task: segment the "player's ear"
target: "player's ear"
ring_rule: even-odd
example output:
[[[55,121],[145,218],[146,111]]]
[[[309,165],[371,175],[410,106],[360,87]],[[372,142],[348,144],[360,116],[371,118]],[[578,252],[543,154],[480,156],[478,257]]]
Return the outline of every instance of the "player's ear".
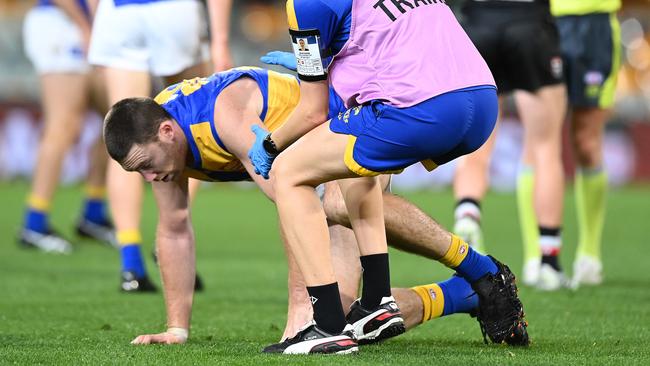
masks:
[[[173,125],[171,120],[166,120],[161,123],[159,127],[158,133],[158,137],[160,141],[167,142],[171,142],[174,138],[174,130]]]

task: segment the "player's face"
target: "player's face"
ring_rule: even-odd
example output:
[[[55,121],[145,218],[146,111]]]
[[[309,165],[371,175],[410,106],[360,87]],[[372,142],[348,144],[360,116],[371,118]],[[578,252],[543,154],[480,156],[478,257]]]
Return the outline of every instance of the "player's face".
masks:
[[[157,181],[168,182],[173,181],[181,175],[185,167],[185,152],[172,142],[159,141],[143,145],[135,145],[132,149],[122,165],[126,170],[139,172],[147,182]]]

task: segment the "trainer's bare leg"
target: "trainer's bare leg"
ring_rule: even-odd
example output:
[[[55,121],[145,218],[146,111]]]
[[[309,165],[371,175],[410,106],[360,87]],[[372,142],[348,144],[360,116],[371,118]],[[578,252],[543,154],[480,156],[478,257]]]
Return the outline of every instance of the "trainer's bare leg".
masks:
[[[358,292],[361,270],[359,259],[359,253],[353,231],[340,225],[330,224],[329,228],[332,258],[335,272],[339,281],[341,300],[344,311],[346,311],[358,296]],[[313,312],[304,281],[293,258],[288,255],[289,267],[289,277],[288,281],[289,295],[287,322],[282,339],[294,336],[300,327],[304,325],[313,318]]]

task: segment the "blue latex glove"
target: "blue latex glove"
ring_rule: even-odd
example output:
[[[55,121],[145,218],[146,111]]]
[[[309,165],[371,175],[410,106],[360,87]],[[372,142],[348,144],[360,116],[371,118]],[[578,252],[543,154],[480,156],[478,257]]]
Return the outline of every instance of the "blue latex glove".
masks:
[[[267,64],[275,65],[279,65],[296,72],[297,67],[295,55],[293,53],[281,51],[271,51],[265,55],[260,58],[260,61]]]
[[[257,136],[254,143],[249,151],[248,156],[254,168],[254,172],[259,175],[269,180],[269,173],[276,155],[269,154],[263,147],[263,142],[269,132],[263,128],[257,125],[251,126],[251,131]]]

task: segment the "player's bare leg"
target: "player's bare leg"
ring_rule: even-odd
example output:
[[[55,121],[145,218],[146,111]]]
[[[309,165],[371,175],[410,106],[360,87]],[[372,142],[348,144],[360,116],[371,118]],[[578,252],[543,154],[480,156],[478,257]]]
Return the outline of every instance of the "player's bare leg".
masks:
[[[117,242],[120,247],[122,262],[122,291],[155,291],[156,289],[147,277],[140,247],[142,240],[140,229],[141,215],[143,196],[143,184],[141,176],[137,173],[127,172],[115,161],[111,160],[108,167],[107,178],[108,195],[112,214],[116,230]],[[151,78],[147,71],[134,71],[112,68],[103,68],[107,88],[109,104],[112,105],[125,98],[138,96],[149,97]]]
[[[579,229],[579,237],[574,269],[573,286],[577,287],[582,284],[595,285],[602,283],[601,244],[606,205],[607,175],[603,166],[603,144],[605,125],[611,113],[611,109],[593,108],[574,108],[572,116],[572,134],[574,153],[578,167],[575,178],[576,207]]]
[[[21,234],[21,243],[26,246],[33,247],[50,252],[69,253],[72,248],[69,242],[52,232],[48,220],[49,207],[58,184],[63,160],[67,152],[79,135],[84,117],[87,111],[88,103],[87,95],[89,89],[88,76],[84,74],[45,74],[41,76],[42,99],[44,116],[44,130],[38,152],[37,159],[23,232]]]
[[[567,284],[559,266],[558,256],[561,245],[560,231],[562,220],[564,185],[564,177],[561,156],[561,134],[566,108],[566,91],[563,85],[545,86],[535,93],[517,91],[515,95],[518,109],[524,128],[524,145],[523,164],[532,168],[533,176],[527,177],[525,172],[519,183],[523,191],[530,189],[530,185],[522,184],[527,178],[532,183],[532,198],[519,192],[520,215],[525,247],[524,283],[537,285],[540,289],[555,290]],[[541,266],[536,274],[536,267],[541,259]]]
[[[117,246],[113,224],[109,217],[106,199],[107,170],[109,158],[102,137],[98,136],[90,151],[90,159],[88,174],[86,180],[86,200],[84,213],[79,219],[76,226],[77,234],[82,237],[91,238],[113,246]],[[98,112],[102,116],[106,115],[108,102],[102,73],[97,70],[93,69],[89,76],[90,80],[90,102],[92,109]]]

